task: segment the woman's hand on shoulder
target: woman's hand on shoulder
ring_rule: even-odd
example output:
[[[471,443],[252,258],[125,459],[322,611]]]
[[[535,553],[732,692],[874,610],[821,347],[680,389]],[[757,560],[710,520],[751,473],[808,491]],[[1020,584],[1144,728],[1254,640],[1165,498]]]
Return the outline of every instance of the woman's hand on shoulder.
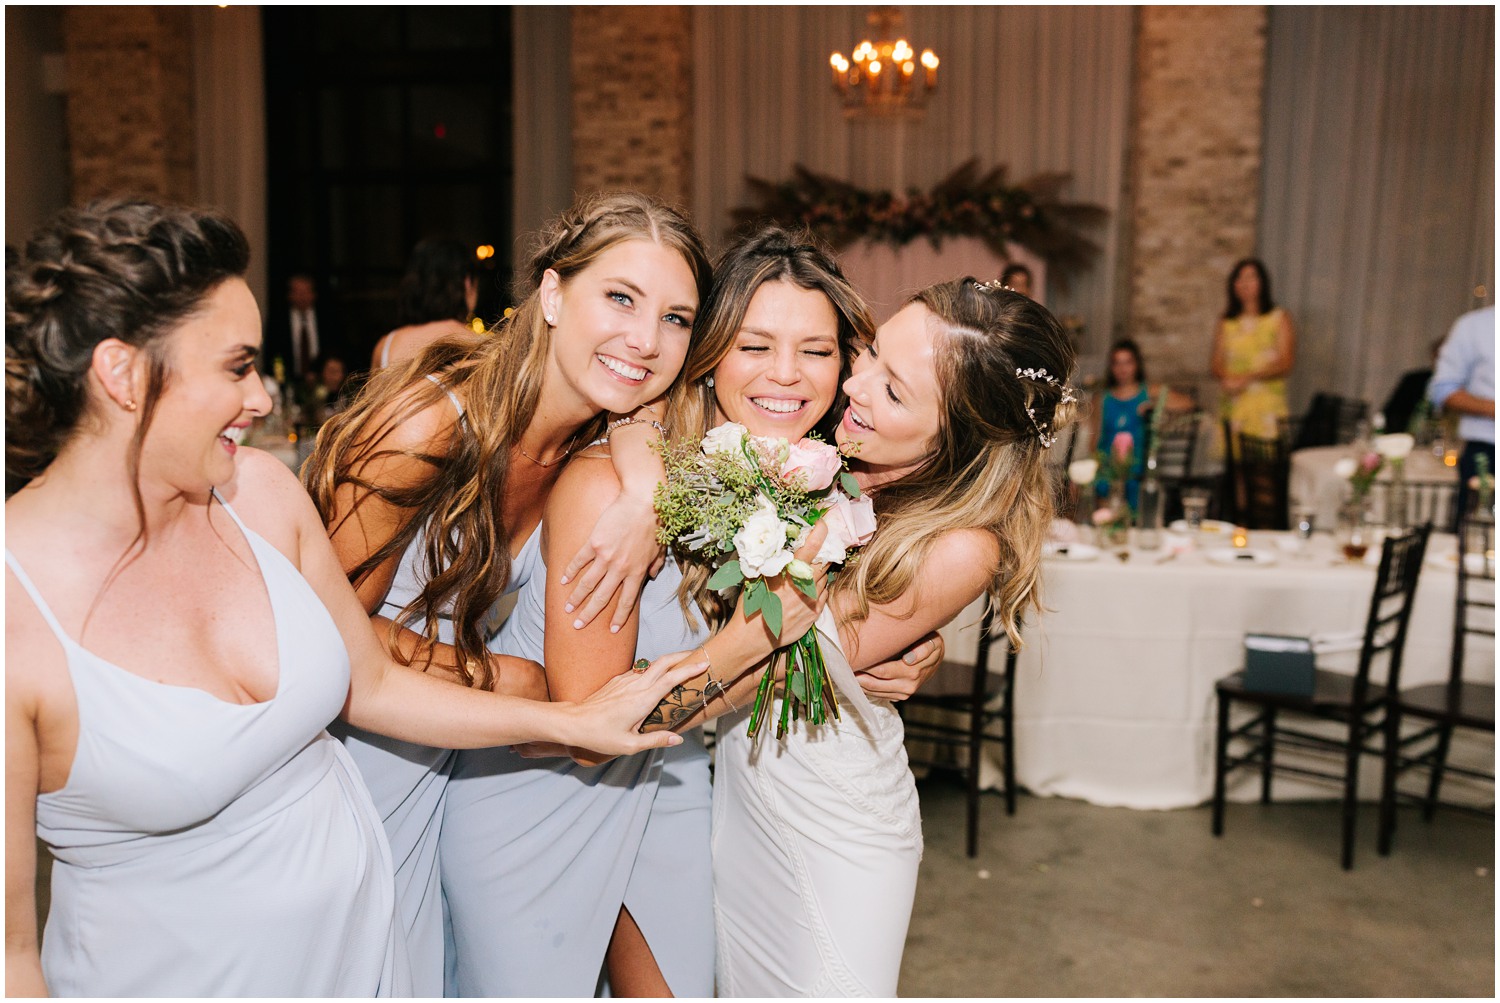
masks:
[[[566,612],[576,613],[575,628],[581,628],[594,620],[618,593],[620,598],[611,621],[611,628],[617,630],[626,622],[648,577],[654,577],[664,565],[665,550],[658,541],[656,515],[651,502],[621,491],[603,511],[585,543],[563,569],[561,583],[577,582],[565,605]]]

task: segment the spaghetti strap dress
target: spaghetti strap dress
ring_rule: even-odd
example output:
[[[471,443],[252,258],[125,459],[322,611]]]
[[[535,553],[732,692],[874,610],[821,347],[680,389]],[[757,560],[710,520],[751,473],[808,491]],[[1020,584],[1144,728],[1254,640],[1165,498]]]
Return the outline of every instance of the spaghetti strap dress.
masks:
[[[390,842],[395,868],[397,899],[411,963],[413,987],[417,996],[439,997],[443,996],[445,956],[450,949],[445,937],[445,912],[438,865],[439,839],[448,787],[457,754],[454,750],[424,746],[368,732],[340,721],[331,729],[344,744],[368,786]],[[420,591],[425,577],[421,568],[422,533],[407,548],[380,614],[393,620]],[[540,547],[540,529],[538,525],[512,566],[512,578],[505,592],[513,591],[526,581],[528,569]],[[449,644],[453,639],[452,622],[446,619],[439,624],[438,639]],[[424,630],[424,621],[417,617],[411,624],[412,630]]]
[[[565,759],[526,759],[507,748],[461,751],[450,783],[440,839],[443,886],[452,917],[457,976],[448,995],[466,996],[592,997],[600,990],[606,949],[623,903],[639,926],[674,996],[713,996],[714,944],[709,836],[711,797],[707,754],[698,729],[676,747],[619,757],[593,768]],[[698,646],[708,635],[687,625],[676,595],[680,575],[672,561],[643,589],[636,657],[649,658]],[[539,553],[528,583],[491,647],[504,653],[543,661],[545,568]]]
[[[343,748],[323,730],[347,700],[350,664],[339,631],[316,593],[284,554],[247,528],[226,504],[254,552],[273,610],[279,661],[278,691],[265,703],[229,704],[197,688],[156,683],[97,656],[68,636],[9,549],[5,561],[59,639],[77,701],[80,738],[66,785],[37,797],[37,832],[54,856],[50,904],[41,950],[43,971],[53,996],[266,997],[409,996],[406,950],[396,915],[390,853],[371,799]]]
[[[841,705],[841,719],[817,725],[793,721],[783,742],[766,726],[754,741],[746,736],[747,709],[719,719],[713,790],[712,855],[718,946],[717,990],[720,997],[895,996],[923,845],[917,792],[905,752],[903,723],[890,703],[864,696],[841,650],[832,612],[825,608],[818,621],[819,641]]]
[[[444,800],[456,754],[452,749],[430,747],[371,733],[339,721],[329,730],[343,742],[369,788],[385,828],[393,854],[398,908],[406,935],[415,995],[441,998],[444,986],[445,958],[451,949],[445,932],[446,909],[441,892],[437,855]],[[424,561],[425,530],[416,534],[405,550],[379,613],[393,621],[422,592],[427,578]],[[522,586],[540,543],[540,525],[527,540],[512,566],[512,576],[505,590],[506,594]],[[438,622],[438,640],[451,644],[454,638],[452,621],[445,617]],[[465,416],[461,400],[450,390],[443,388],[462,422]],[[425,630],[425,620],[417,616],[408,625],[417,632]],[[443,387],[434,374],[426,378]]]

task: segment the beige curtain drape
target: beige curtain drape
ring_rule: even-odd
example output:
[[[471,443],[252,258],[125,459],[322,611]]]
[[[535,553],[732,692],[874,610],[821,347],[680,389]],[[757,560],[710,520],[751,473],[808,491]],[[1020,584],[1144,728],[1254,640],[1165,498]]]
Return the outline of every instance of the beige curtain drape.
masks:
[[[257,6],[206,7],[192,11],[196,202],[226,211],[244,230],[252,250],[247,282],[263,307],[269,303],[266,265],[268,249],[266,139],[261,11]]]
[[[514,113],[513,118],[513,264],[519,269],[527,260],[529,240],[547,221],[568,207],[573,200],[570,71],[570,14],[567,6],[539,7],[519,6],[512,8]]]
[[[750,200],[745,175],[786,179],[795,163],[872,188],[928,188],[972,156],[984,167],[1008,165],[1012,182],[1040,172],[1072,172],[1065,199],[1104,205],[1110,219],[1092,235],[1103,248],[1094,266],[1063,291],[1049,280],[1048,303],[1057,313],[1079,313],[1087,325],[1086,341],[1099,349],[1111,339],[1117,292],[1128,283],[1118,269],[1132,70],[1133,12],[1127,7],[905,7],[907,37],[916,48],[933,47],[942,61],[938,86],[921,121],[847,120],[831,85],[828,56],[834,50],[846,52],[869,35],[866,7],[695,7],[694,38],[694,216],[710,241],[721,242],[731,223],[730,210]]]
[[[1271,273],[1275,298],[1291,312],[1299,328],[1298,354],[1290,388],[1294,413],[1319,390],[1361,397],[1378,409],[1405,370],[1429,365],[1429,343],[1442,337],[1458,314],[1494,301],[1494,11],[1492,7],[1272,7],[1270,14],[1260,249]]]

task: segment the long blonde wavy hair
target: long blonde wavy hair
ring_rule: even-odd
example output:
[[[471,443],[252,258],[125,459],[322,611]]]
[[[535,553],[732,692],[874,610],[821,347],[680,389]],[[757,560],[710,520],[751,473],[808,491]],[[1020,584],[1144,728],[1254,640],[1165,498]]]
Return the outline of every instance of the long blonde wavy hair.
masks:
[[[565,284],[612,247],[630,239],[647,239],[681,254],[693,275],[701,302],[706,297],[712,272],[700,237],[685,216],[657,199],[638,193],[605,193],[582,200],[543,229],[529,263],[516,281],[517,308],[481,341],[447,340],[433,344],[407,364],[380,371],[361,390],[353,402],[324,426],[301,477],[330,533],[335,531],[371,496],[409,513],[400,530],[347,571],[356,587],[390,558],[400,555],[420,532],[424,587],[396,618],[396,628],[410,627],[421,618],[426,641],[437,642],[440,617],[451,617],[461,674],[471,686],[488,688],[493,684],[484,651],[487,616],[510,580],[510,532],[500,514],[512,453],[537,412],[552,334],[538,299],[544,272],[554,270]],[[383,444],[392,430],[443,399],[450,391],[464,401],[464,412],[446,442],[432,442],[428,452],[400,450]],[[432,475],[410,488],[382,484],[369,474],[370,466],[396,454],[416,458],[432,467]],[[602,414],[578,432],[584,441],[602,430]],[[394,628],[388,642],[394,656],[400,657]]]
[[[939,425],[931,454],[918,468],[872,493],[879,529],[848,573],[838,576],[829,591],[852,596],[851,620],[867,618],[871,604],[889,604],[912,589],[932,544],[946,532],[963,529],[986,529],[998,543],[999,556],[986,591],[1013,645],[1020,646],[1019,620],[1028,608],[1041,609],[1038,585],[1042,543],[1054,510],[1042,435],[1054,436],[1074,419],[1076,407],[1064,385],[1075,358],[1066,333],[1049,311],[1022,294],[967,278],[928,287],[907,301],[924,305],[935,340],[933,353],[940,399]]]

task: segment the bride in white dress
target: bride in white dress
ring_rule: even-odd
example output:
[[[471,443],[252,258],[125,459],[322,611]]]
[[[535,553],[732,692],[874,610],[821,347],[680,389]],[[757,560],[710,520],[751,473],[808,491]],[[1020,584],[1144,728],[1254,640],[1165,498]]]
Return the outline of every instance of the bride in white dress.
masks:
[[[1036,603],[1040,547],[1053,508],[1043,457],[1057,430],[1071,420],[1073,399],[1061,378],[1074,362],[1065,334],[1050,313],[1024,296],[966,278],[925,289],[880,329],[844,384],[849,400],[835,435],[855,455],[854,474],[875,502],[879,528],[854,565],[834,580],[818,629],[843,710],[843,719],[814,727],[799,721],[779,743],[765,728],[757,741],[746,738],[744,720],[757,673],[743,675],[707,712],[722,713],[716,757],[713,834],[718,993],[722,996],[895,996],[921,852],[920,816],[899,719],[888,701],[864,699],[855,673],[897,654],[987,592],[1009,625]],[[717,417],[732,420],[757,402],[731,396],[719,385]]]

